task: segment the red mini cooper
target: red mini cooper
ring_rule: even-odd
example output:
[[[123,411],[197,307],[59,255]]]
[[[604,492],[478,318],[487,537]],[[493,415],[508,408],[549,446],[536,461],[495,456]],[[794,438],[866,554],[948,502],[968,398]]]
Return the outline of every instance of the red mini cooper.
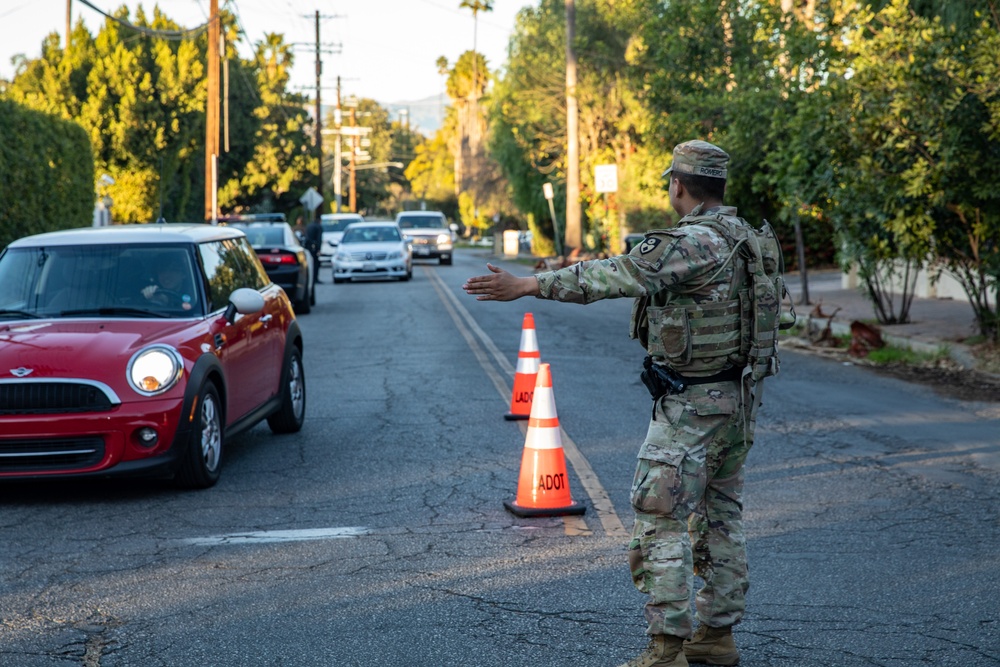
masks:
[[[305,407],[302,336],[286,293],[271,282],[242,231],[203,224],[148,224],[72,230],[26,237],[11,244],[0,254],[0,479],[124,475],[172,476],[184,486],[205,488],[219,480],[226,439],[266,419],[273,433],[295,433],[303,426]]]

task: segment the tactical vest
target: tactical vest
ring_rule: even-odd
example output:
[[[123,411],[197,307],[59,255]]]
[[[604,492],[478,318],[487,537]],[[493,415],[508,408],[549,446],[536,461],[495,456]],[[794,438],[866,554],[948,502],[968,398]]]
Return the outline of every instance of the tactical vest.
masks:
[[[759,230],[740,219],[741,225],[718,213],[699,213],[685,218],[682,223],[710,227],[729,241],[732,250],[708,279],[684,292],[664,291],[635,301],[632,318],[632,337],[640,340],[650,356],[660,360],[682,375],[707,376],[729,367],[744,368],[754,382],[778,373],[777,341],[781,301],[784,291],[780,246],[771,226],[765,221]],[[699,302],[692,296],[716,280],[732,264],[729,294],[725,300]]]

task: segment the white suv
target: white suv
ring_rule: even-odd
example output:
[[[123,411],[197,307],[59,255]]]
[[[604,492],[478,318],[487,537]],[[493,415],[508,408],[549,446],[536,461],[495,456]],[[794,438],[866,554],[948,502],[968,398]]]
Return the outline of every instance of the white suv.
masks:
[[[444,214],[438,211],[404,211],[396,215],[396,222],[412,246],[412,255],[414,259],[424,259],[437,258],[442,265],[452,265],[452,256],[455,239],[454,228],[450,227]]]

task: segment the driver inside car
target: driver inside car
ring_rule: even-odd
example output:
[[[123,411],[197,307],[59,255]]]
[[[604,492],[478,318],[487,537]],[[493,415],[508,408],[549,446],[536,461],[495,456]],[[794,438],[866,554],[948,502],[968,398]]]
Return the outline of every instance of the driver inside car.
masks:
[[[154,277],[154,282],[141,290],[143,296],[152,303],[166,306],[179,307],[185,310],[190,310],[193,306],[190,291],[184,283],[184,271],[180,264],[166,260],[161,260],[158,265]]]

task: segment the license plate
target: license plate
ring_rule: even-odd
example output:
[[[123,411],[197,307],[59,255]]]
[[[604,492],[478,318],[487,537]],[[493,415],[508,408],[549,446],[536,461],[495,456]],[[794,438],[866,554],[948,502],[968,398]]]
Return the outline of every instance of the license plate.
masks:
[[[366,272],[376,271],[376,267],[375,263],[371,263],[367,262],[363,264],[362,270]]]
[[[416,254],[421,255],[429,255],[429,249],[427,248],[418,247],[416,250]]]

